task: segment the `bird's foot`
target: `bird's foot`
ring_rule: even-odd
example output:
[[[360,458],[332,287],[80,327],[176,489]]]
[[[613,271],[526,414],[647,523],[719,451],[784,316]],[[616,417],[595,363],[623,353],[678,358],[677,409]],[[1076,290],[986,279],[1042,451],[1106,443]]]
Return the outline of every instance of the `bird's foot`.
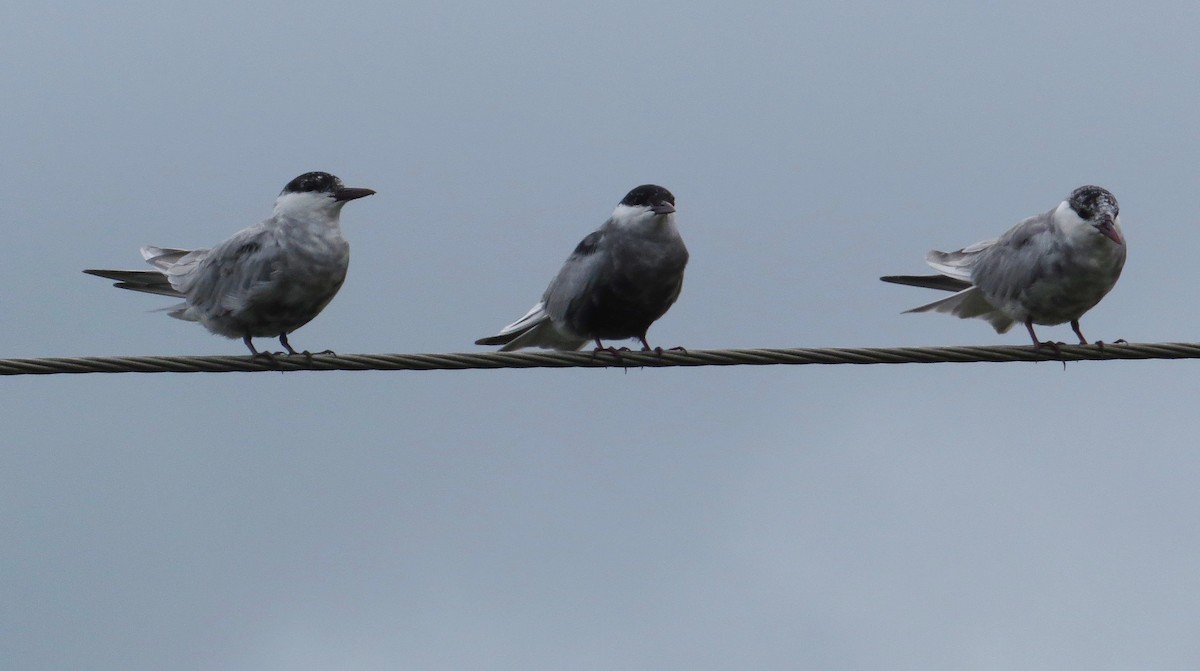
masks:
[[[286,354],[289,356],[303,355],[310,363],[314,354],[306,350],[299,352],[291,346],[286,333],[278,336],[280,344],[286,349]],[[316,353],[323,355],[327,354],[336,355],[331,349]],[[280,352],[281,356],[284,353]]]
[[[1053,349],[1055,353],[1055,358],[1061,361],[1064,371],[1066,370],[1066,365],[1067,361],[1062,356],[1061,346],[1065,345],[1066,343],[1059,341],[1038,341],[1034,349],[1039,351],[1044,347],[1048,347]]]
[[[1050,348],[1054,350],[1056,357],[1061,358],[1062,356],[1062,352],[1061,347],[1067,343],[1059,341],[1038,341],[1035,346],[1035,350],[1040,350],[1043,348]]]
[[[665,349],[661,347],[656,347],[652,349],[660,358],[665,351],[680,352],[684,354],[688,353],[684,347],[680,346],[676,346],[669,348]],[[642,351],[649,351],[651,350],[645,349]]]
[[[1102,351],[1104,350],[1105,346],[1105,342],[1097,340],[1094,344]],[[1118,339],[1109,344],[1117,345],[1115,344],[1129,344],[1127,340],[1123,339]]]
[[[592,352],[593,361],[600,352],[611,354],[618,364],[622,362],[621,352],[627,352],[631,350],[627,347],[618,348],[611,346],[606,347],[598,346]]]

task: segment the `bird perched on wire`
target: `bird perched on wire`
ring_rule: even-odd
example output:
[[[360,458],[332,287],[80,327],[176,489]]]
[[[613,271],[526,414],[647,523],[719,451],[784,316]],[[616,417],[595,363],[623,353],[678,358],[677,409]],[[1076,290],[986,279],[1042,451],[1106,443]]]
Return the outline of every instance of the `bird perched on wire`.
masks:
[[[180,304],[167,308],[171,317],[198,322],[214,334],[241,339],[254,356],[271,356],[258,351],[251,342],[251,337],[277,337],[288,354],[297,354],[286,336],[315,318],[339,291],[347,273],[350,249],[339,226],[340,211],[347,202],[376,193],[368,188],[346,188],[340,179],[326,172],[308,172],[288,182],[276,200],[272,217],[241,231],[211,249],[184,250],[148,246],[140,248],[143,258],[156,269],[148,271],[89,269],[82,272],[117,281],[115,287],[185,299]]]
[[[1033,325],[1056,325],[1069,322],[1081,345],[1088,344],[1080,329],[1079,319],[1113,288],[1119,277],[1126,259],[1126,243],[1119,224],[1119,207],[1115,195],[1098,186],[1083,186],[1074,190],[1067,199],[1050,211],[1026,219],[995,240],[983,241],[954,252],[929,251],[926,262],[941,274],[926,276],[883,276],[881,281],[951,291],[954,295],[906,312],[937,311],[965,318],[979,317],[988,321],[998,333],[1005,333],[1016,323],[1024,323],[1036,347],[1058,345],[1038,340]]]
[[[539,302],[520,319],[502,329],[497,335],[477,340],[476,345],[502,345],[501,352],[530,347],[564,350],[576,350],[593,340],[598,351],[605,349],[602,340],[637,338],[645,351],[651,349],[646,337],[649,327],[667,311],[679,296],[689,255],[675,224],[675,196],[661,186],[647,184],[636,187],[627,194],[602,226],[582,240],[550,283]]]

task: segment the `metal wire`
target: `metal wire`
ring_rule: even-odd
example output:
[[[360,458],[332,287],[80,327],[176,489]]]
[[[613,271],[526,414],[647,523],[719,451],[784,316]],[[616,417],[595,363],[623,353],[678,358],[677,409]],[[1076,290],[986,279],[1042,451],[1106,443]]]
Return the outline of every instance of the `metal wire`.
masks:
[[[449,370],[523,368],[603,368],[762,365],[945,363],[1132,360],[1200,358],[1200,343],[1125,343],[1103,345],[1062,345],[1057,353],[1051,348],[1036,350],[1031,346],[842,348],[729,349],[652,352],[570,352],[540,351],[422,354],[354,354],[350,355],[276,356],[269,359],[246,356],[104,357],[0,359],[0,375],[41,375],[75,373],[160,373],[406,370]]]

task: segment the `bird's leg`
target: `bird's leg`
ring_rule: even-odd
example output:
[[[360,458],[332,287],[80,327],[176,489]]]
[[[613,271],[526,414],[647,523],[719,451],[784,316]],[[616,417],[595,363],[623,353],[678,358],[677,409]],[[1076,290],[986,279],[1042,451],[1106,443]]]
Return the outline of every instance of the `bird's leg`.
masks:
[[[611,354],[619,364],[621,360],[620,350],[611,346],[605,347],[599,337],[595,338],[596,347],[593,351],[592,358],[595,359],[596,355],[601,352],[606,352]],[[627,351],[627,348],[623,348]]]
[[[1080,345],[1087,345],[1088,343],[1081,332],[1079,322],[1079,320],[1072,320],[1070,325],[1080,340]],[[1102,352],[1105,349],[1105,343],[1099,340],[1094,343]],[[1129,344],[1123,339],[1118,339],[1112,344],[1122,344],[1120,343]]]
[[[1027,318],[1024,323],[1031,338],[1035,346],[1035,349],[1040,348],[1043,344],[1037,337],[1033,327],[1032,318]]]
[[[1079,345],[1087,345],[1088,342],[1081,332],[1079,321],[1078,319],[1070,321],[1070,324],[1073,330],[1080,340]],[[1102,349],[1104,344],[1098,343]]]
[[[314,354],[307,350],[298,353],[290,344],[287,339],[287,334],[285,333],[279,336],[279,340],[289,355],[293,355],[300,354],[306,357],[310,362]],[[337,355],[333,350],[328,349],[315,354],[324,355]]]
[[[1061,352],[1060,343],[1052,341],[1040,341],[1037,337],[1033,327],[1032,318],[1027,318],[1024,323],[1035,346],[1035,350],[1044,347],[1049,347],[1053,348],[1057,357],[1061,358]]]
[[[687,352],[685,348],[678,346],[670,348],[666,350],[660,346],[651,348],[645,336],[646,335],[638,336],[643,346],[642,351],[654,351],[657,355],[661,357],[664,351],[679,351],[686,354]]]
[[[274,362],[274,355],[269,352],[260,352],[253,346],[250,335],[243,336],[243,343],[245,344],[252,354],[252,359],[264,358],[270,361]]]
[[[279,335],[279,340],[289,356],[293,356],[301,353],[296,351],[290,344],[288,341],[286,332]],[[311,359],[311,353],[307,351],[303,352],[303,354]]]

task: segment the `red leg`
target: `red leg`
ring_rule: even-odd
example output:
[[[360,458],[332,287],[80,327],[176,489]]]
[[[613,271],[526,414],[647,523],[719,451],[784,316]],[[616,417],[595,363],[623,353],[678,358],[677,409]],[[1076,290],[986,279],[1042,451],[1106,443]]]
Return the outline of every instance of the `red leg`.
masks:
[[[1032,318],[1027,318],[1024,323],[1032,339],[1036,349],[1040,349],[1043,347],[1050,347],[1054,349],[1056,356],[1061,357],[1060,343],[1051,341],[1039,341],[1034,331],[1033,327]]]
[[[1038,340],[1035,332],[1033,326],[1032,320],[1033,319],[1029,318],[1025,320],[1024,324],[1026,327],[1036,349],[1042,347],[1042,342]]]
[[[1071,321],[1070,323],[1073,330],[1078,337],[1080,341],[1079,345],[1087,345],[1088,342],[1083,335],[1080,328],[1079,320],[1076,319]]]
[[[619,364],[621,360],[620,350],[611,346],[605,347],[599,338],[595,338],[596,347],[593,351],[592,358],[595,359],[596,355],[602,352],[610,353]]]

